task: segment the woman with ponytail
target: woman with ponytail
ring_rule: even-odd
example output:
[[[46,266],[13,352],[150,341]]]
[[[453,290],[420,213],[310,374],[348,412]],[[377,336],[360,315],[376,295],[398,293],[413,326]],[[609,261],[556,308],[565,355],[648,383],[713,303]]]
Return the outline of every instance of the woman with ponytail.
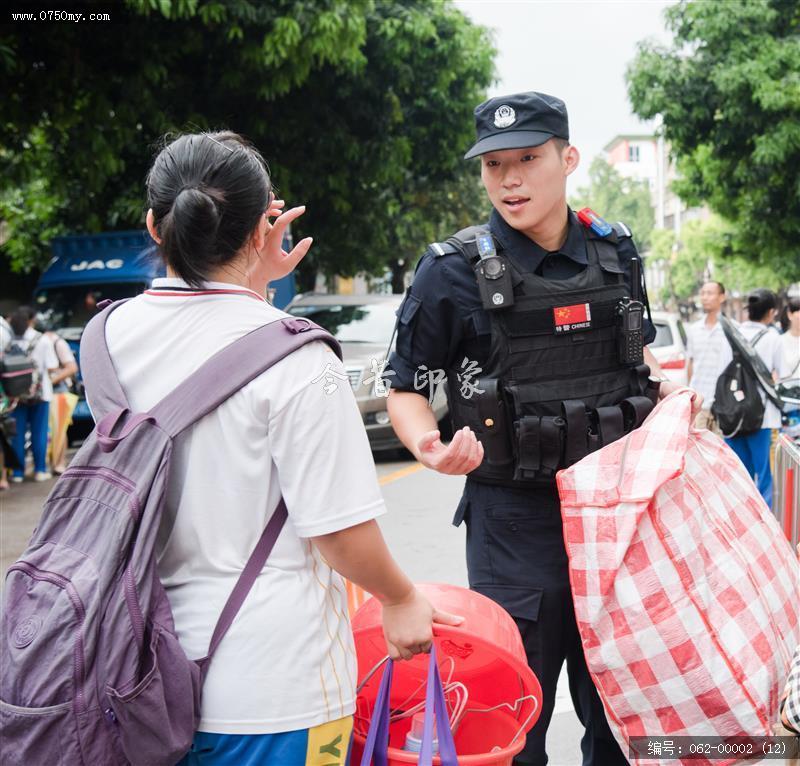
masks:
[[[314,341],[289,354],[177,438],[158,545],[158,569],[173,611],[178,638],[190,659],[204,656],[217,618],[282,495],[288,509],[288,519],[267,562],[210,664],[203,691],[201,719],[192,748],[180,766],[264,765],[302,766],[336,750],[336,763],[346,763],[355,703],[356,664],[343,575],[382,600],[384,630],[391,655],[404,659],[430,648],[433,621],[457,624],[461,619],[436,612],[395,563],[374,520],[385,511],[365,430],[350,386],[327,389],[317,382],[327,368],[346,378],[340,361],[324,342]],[[283,212],[284,203],[274,197],[266,166],[256,149],[232,132],[183,135],[162,148],[147,177],[147,227],[167,265],[167,277],[111,313],[106,324],[106,341],[122,388],[135,411],[146,412],[218,351],[261,326],[288,317],[265,300],[268,283],[289,273],[309,250],[311,238],[302,239],[289,254],[280,249],[286,226],[305,212],[302,206]]]

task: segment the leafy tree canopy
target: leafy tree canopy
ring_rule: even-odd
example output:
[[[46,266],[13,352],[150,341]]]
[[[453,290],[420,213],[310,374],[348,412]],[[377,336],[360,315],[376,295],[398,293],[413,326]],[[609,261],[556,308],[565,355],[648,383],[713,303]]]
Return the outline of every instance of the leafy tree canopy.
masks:
[[[778,292],[787,285],[780,274],[770,267],[738,254],[729,254],[729,244],[733,226],[716,215],[704,220],[690,220],[681,228],[681,239],[679,243],[672,230],[654,230],[650,261],[666,263],[666,284],[659,296],[662,303],[671,306],[688,301],[695,295],[704,281],[709,278],[722,282],[731,295],[744,295],[755,288],[766,287]]]
[[[5,94],[0,111],[0,164],[0,217],[5,223],[4,250],[17,270],[29,270],[47,263],[49,239],[56,233],[139,227],[143,221],[143,181],[161,135],[168,132],[229,128],[247,135],[268,159],[274,183],[289,205],[306,204],[308,211],[296,227],[295,236],[314,235],[315,244],[300,268],[308,276],[317,270],[348,275],[362,270],[379,272],[401,259],[410,259],[460,219],[474,217],[479,209],[477,172],[460,159],[472,136],[472,108],[482,99],[492,76],[494,51],[485,29],[474,25],[450,3],[437,0],[185,0],[125,0],[125,21],[97,27],[89,24],[39,24],[0,29],[0,83]]]
[[[570,199],[570,206],[577,210],[588,206],[604,219],[610,222],[623,221],[631,230],[639,251],[648,251],[654,223],[654,215],[648,181],[625,178],[602,157],[598,155],[592,162],[589,172],[589,187],[579,187],[575,196]]]
[[[796,0],[738,0],[734,2],[690,2],[683,0],[666,11],[667,25],[674,37],[669,48],[649,42],[642,45],[628,73],[629,95],[636,113],[642,118],[663,117],[664,134],[678,162],[681,180],[675,183],[676,192],[692,206],[704,202],[732,224],[727,237],[729,255],[738,254],[771,267],[788,282],[800,278],[800,2]]]

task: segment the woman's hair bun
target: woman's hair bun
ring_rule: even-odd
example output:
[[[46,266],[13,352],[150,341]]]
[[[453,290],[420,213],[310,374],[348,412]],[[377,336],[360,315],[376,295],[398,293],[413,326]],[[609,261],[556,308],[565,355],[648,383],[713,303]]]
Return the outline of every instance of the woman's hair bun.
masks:
[[[230,261],[235,257],[253,231],[268,204],[271,185],[264,160],[252,146],[234,132],[184,134],[165,146],[156,157],[147,179],[148,200],[161,243],[159,248],[162,256],[171,269],[192,286],[198,286],[213,269]]]

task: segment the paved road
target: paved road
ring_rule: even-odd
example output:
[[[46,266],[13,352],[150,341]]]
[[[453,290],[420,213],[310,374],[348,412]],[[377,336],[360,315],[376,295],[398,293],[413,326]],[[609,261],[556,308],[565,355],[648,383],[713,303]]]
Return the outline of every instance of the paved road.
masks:
[[[375,467],[389,511],[379,522],[397,560],[413,580],[420,582],[445,582],[467,585],[467,577],[464,559],[465,529],[452,527],[451,521],[463,484],[463,478],[438,475],[411,461],[399,462],[379,459]],[[0,495],[0,570],[3,574],[23,549],[37,521],[40,509],[54,481],[39,484],[25,482]],[[551,766],[577,766],[581,763],[580,744],[582,728],[576,716],[569,696],[565,674],[562,670],[557,696],[555,712],[548,733],[548,749]],[[779,765],[785,761],[771,761]]]

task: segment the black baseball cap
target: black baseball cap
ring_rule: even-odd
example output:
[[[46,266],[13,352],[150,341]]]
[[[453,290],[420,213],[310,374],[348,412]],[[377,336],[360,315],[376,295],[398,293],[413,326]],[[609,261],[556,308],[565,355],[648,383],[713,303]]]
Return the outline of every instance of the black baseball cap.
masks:
[[[555,97],[537,92],[526,92],[511,95],[492,98],[479,105],[474,111],[476,124],[477,141],[463,158],[468,159],[490,152],[507,149],[516,149],[537,146],[556,136],[569,141],[569,131],[567,110],[563,101]]]

